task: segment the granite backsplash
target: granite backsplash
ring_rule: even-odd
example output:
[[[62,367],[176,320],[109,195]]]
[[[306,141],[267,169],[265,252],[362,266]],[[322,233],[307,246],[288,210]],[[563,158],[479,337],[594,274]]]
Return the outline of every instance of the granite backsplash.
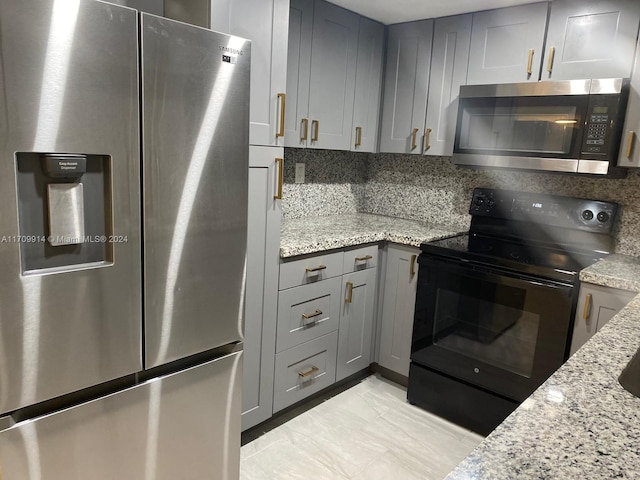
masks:
[[[391,154],[371,154],[290,148],[285,151],[283,214],[285,218],[353,213],[371,213],[452,225],[466,228],[469,223],[468,209],[473,189],[477,187],[499,188],[580,197],[617,202],[621,206],[616,227],[616,252],[640,257],[640,171],[630,170],[626,179],[611,179],[552,174],[491,170],[471,170],[454,166],[447,157]],[[305,163],[306,175],[304,184],[294,184],[295,163]]]

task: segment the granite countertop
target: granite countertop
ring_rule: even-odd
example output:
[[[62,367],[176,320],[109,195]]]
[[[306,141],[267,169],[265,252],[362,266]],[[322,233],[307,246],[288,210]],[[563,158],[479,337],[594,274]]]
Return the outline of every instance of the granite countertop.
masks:
[[[479,445],[447,478],[452,479],[563,479],[638,478],[640,470],[640,400],[622,388],[618,382],[618,376],[640,345],[640,295],[638,295],[577,352]],[[583,270],[579,276],[582,281],[634,291],[640,291],[640,259],[619,255],[613,255]]]
[[[280,246],[280,254],[282,258],[380,241],[387,241],[412,246],[419,247],[422,242],[436,240],[467,232],[463,229],[450,226],[372,214],[350,214],[343,215],[316,217],[307,217],[296,219],[285,219],[282,224]]]

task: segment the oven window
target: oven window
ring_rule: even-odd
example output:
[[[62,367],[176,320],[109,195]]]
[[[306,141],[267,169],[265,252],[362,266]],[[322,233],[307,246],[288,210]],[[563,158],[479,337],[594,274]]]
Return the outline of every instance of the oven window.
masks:
[[[434,327],[434,344],[440,347],[483,362],[524,377],[530,378],[533,372],[536,344],[540,322],[540,314],[526,310],[527,290],[511,286],[479,281],[462,276],[454,289],[437,288]]]

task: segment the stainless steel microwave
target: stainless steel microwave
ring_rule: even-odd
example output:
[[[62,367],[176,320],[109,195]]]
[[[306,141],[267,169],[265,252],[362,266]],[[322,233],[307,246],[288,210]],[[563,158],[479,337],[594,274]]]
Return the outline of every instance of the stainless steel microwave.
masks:
[[[456,165],[475,167],[497,167],[538,171],[593,174],[614,176],[624,174],[625,170],[616,168],[629,89],[629,79],[615,78],[526,83],[461,86],[454,149],[452,160]]]

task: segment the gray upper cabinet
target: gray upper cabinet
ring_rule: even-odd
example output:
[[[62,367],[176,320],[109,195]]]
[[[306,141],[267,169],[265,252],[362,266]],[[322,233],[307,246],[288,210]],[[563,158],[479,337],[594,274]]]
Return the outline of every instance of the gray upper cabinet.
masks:
[[[287,55],[286,81],[287,87],[287,100],[285,110],[285,147],[306,147],[308,142],[309,119],[308,119],[309,85],[311,66],[311,51],[313,20],[313,0],[291,0],[289,12],[288,44]]]
[[[384,39],[384,25],[361,16],[359,20],[359,30],[353,122],[351,151],[375,152],[377,147],[380,103],[381,94]]]
[[[458,98],[460,86],[466,83],[468,61],[471,36],[472,14],[440,18],[435,21],[429,88],[423,151],[428,155],[437,155],[450,156],[453,152],[453,147],[458,104]]]
[[[545,2],[478,12],[473,14],[473,22],[467,84],[484,84],[538,81],[547,21],[548,4]]]
[[[422,153],[421,147],[424,131],[433,34],[433,19],[392,25],[388,29],[387,62],[386,67],[383,102],[382,123],[380,138],[380,151],[391,153]]]
[[[235,35],[252,40],[251,53],[250,116],[250,145],[284,146],[284,113],[286,81],[288,28],[289,22],[289,0],[211,0],[211,29]]]
[[[636,50],[636,56],[634,70],[631,78],[628,103],[623,133],[622,142],[620,148],[618,165],[624,167],[640,167],[640,146],[638,143],[638,136],[640,133],[640,38]]]
[[[560,80],[590,78],[606,78],[629,77],[631,73],[640,17],[640,2],[636,0],[555,0],[552,4],[547,36],[545,58],[543,64],[542,80]]]
[[[287,66],[287,85],[297,85],[290,90],[286,110],[285,146],[306,147],[341,150],[350,150],[355,89],[359,16],[341,8],[320,0],[292,0],[290,9],[289,54],[290,61]]]

